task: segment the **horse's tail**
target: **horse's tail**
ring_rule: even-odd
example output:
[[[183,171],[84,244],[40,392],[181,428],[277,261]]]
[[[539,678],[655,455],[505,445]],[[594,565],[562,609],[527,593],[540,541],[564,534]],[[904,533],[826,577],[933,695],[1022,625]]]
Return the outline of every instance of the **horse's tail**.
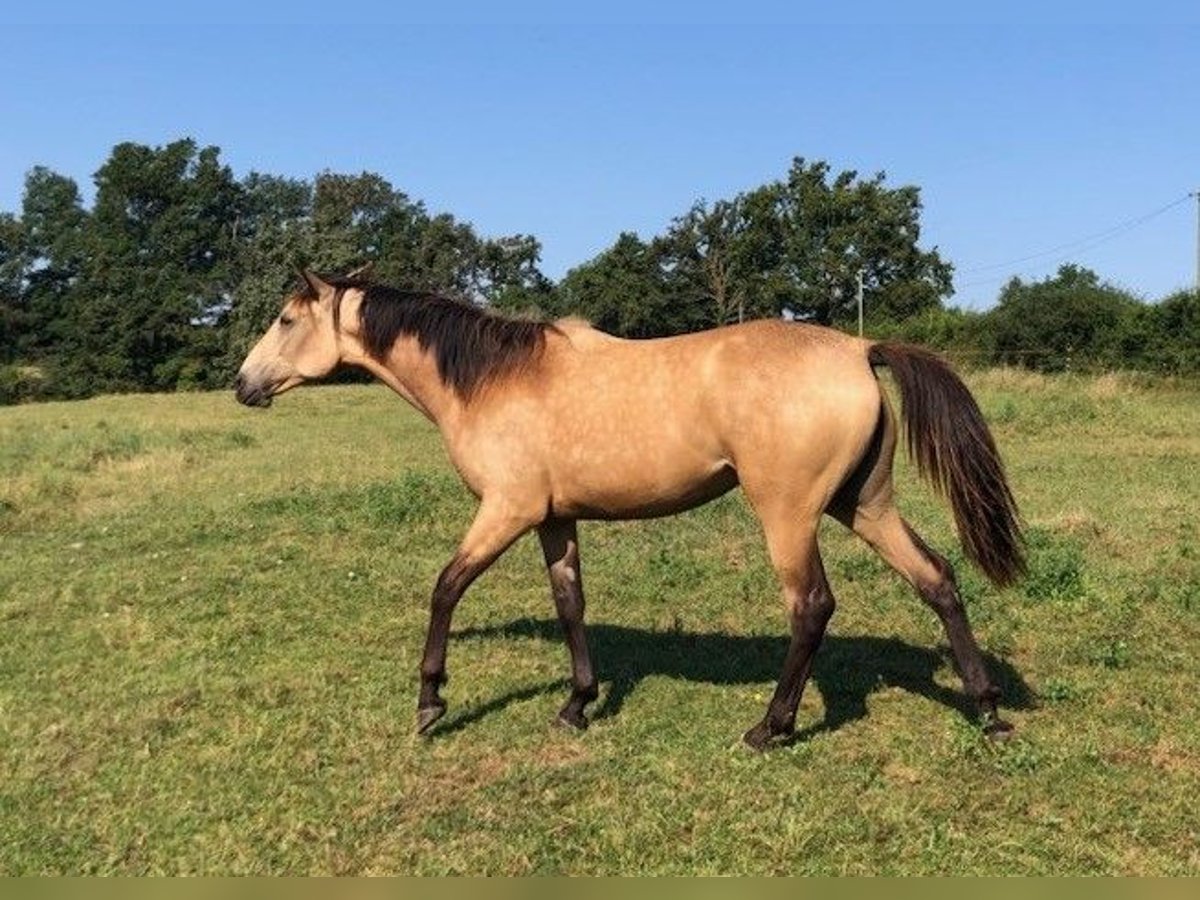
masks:
[[[965,385],[944,361],[927,350],[893,341],[872,344],[867,355],[871,365],[890,368],[900,391],[907,447],[920,472],[950,502],[963,548],[967,556],[999,587],[1011,584],[1026,571],[1016,503],[1007,482],[997,449],[979,407]]]

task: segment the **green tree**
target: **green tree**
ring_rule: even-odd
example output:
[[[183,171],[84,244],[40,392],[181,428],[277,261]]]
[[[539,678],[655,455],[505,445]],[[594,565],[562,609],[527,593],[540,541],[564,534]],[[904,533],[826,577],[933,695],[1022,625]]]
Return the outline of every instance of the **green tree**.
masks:
[[[997,306],[986,315],[994,341],[996,362],[1050,371],[1092,367],[1118,368],[1128,367],[1140,359],[1145,345],[1143,306],[1128,293],[1102,281],[1094,271],[1074,265],[1063,265],[1054,276],[1028,284],[1015,277],[1002,289]]]
[[[84,262],[84,234],[88,220],[76,182],[38,165],[26,175],[20,222],[20,245],[16,256],[8,265],[13,302],[19,311],[21,333],[15,342],[14,351],[27,360],[43,358],[52,353],[70,331],[69,310],[71,294],[77,289]]]
[[[162,389],[214,383],[214,361],[221,353],[221,328],[228,311],[236,275],[236,228],[241,190],[227,166],[220,163],[218,147],[199,149],[190,138],[157,148],[131,143],[118,144],[96,175],[97,196],[86,232],[84,270],[78,290],[72,292],[72,330],[64,342],[63,387],[73,395],[99,390]]]
[[[233,292],[232,304],[227,317],[224,353],[219,369],[223,378],[231,376],[254,342],[279,310],[281,298],[297,283],[297,266],[306,265],[325,271],[334,271],[332,264],[342,265],[352,252],[335,247],[330,257],[322,258],[312,222],[313,186],[311,182],[252,172],[242,182],[241,214],[237,226],[240,278]]]
[[[537,268],[541,245],[527,234],[483,240],[472,227],[447,214],[430,215],[425,208],[375,173],[344,174],[323,172],[312,183],[282,179],[254,173],[243,182],[242,275],[230,315],[223,371],[230,375],[278,310],[281,299],[296,283],[298,265],[337,275],[370,263],[374,278],[401,287],[436,291],[509,309],[555,310],[553,285]]]
[[[23,283],[26,266],[24,229],[21,220],[9,213],[1,213],[0,218],[0,363],[10,362],[17,356],[20,343],[28,328],[28,317],[23,307]]]
[[[791,291],[786,303],[800,316],[823,324],[848,323],[856,317],[857,274],[862,271],[867,308],[882,317],[902,318],[936,305],[951,291],[952,267],[941,259],[936,249],[925,251],[919,247],[921,202],[917,186],[886,187],[884,172],[863,181],[855,171],[844,171],[832,177],[829,164],[795,159],[785,181],[778,185],[784,247],[782,274]]]
[[[687,304],[674,292],[675,282],[662,266],[663,249],[656,243],[647,244],[631,233],[622,233],[612,247],[587,263],[568,272],[559,287],[562,308],[582,316],[602,330],[630,337],[656,337],[687,330],[699,319],[699,303]]]
[[[1176,374],[1195,373],[1200,372],[1200,292],[1194,289],[1178,291],[1170,295],[1148,310],[1149,349],[1147,355],[1148,368]]]
[[[551,290],[550,281],[539,271],[540,243],[530,235],[517,235],[488,239],[481,237],[470,224],[459,221],[449,213],[429,214],[422,203],[410,201],[403,193],[397,193],[390,209],[380,222],[378,252],[366,248],[365,258],[376,260],[375,270],[379,279],[405,287],[436,291],[487,305],[496,304],[510,308],[529,304],[544,305]]]
[[[484,302],[498,309],[518,312],[527,311],[546,316],[559,314],[559,301],[554,283],[542,273],[539,267],[541,248],[540,242],[531,235],[518,234],[514,236],[485,240],[479,250],[475,291]]]
[[[857,280],[862,272],[867,309],[880,318],[900,319],[937,306],[951,288],[951,267],[933,250],[919,248],[921,199],[917,187],[887,188],[883,173],[863,181],[854,170],[833,175],[828,164],[796,158],[786,177],[724,200],[697,203],[640,251],[632,245],[612,249],[580,270],[597,267],[608,274],[594,284],[607,292],[603,297],[586,295],[587,282],[578,279],[563,300],[583,312],[592,307],[612,311],[639,300],[636,296],[619,301],[608,287],[618,280],[611,268],[624,260],[635,266],[629,281],[653,285],[672,302],[664,304],[660,296],[648,299],[654,332],[685,330],[784,314],[823,324],[847,324],[855,318]],[[614,316],[622,322],[636,318],[625,312]]]
[[[786,239],[783,221],[779,218],[778,185],[768,185],[730,199],[711,203],[697,202],[686,214],[674,220],[666,235],[655,242],[661,267],[668,273],[674,293],[694,298],[701,311],[697,326],[708,327],[742,321],[746,319],[779,316],[789,299],[789,282],[783,271]]]

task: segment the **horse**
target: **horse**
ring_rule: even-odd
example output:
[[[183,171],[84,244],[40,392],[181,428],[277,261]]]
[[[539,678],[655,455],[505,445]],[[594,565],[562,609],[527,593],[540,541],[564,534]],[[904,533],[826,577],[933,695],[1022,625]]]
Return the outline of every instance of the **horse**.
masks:
[[[599,690],[586,639],[577,521],[660,517],[691,509],[740,486],[763,529],[770,560],[782,589],[792,632],[782,671],[763,718],[743,735],[744,743],[760,751],[794,736],[796,710],[835,603],[818,548],[818,524],[826,514],[855,532],[911,585],[942,621],[964,688],[976,705],[984,734],[1002,739],[1013,730],[998,712],[999,691],[989,675],[958,592],[953,569],[903,519],[894,503],[893,458],[901,430],[919,471],[949,503],[965,555],[997,586],[1008,586],[1025,572],[1018,510],[993,438],[970,391],[940,356],[914,345],[866,340],[813,324],[763,319],[670,337],[632,340],[611,336],[574,317],[549,322],[503,316],[464,300],[383,285],[358,274],[327,278],[305,270],[301,287],[284,298],[282,311],[250,351],[235,378],[236,399],[249,407],[267,407],[277,395],[348,365],[366,370],[406,400],[439,429],[450,460],[478,503],[475,517],[434,587],[420,673],[416,728],[423,735],[447,710],[442,694],[451,617],[464,592],[518,537],[536,530],[571,661],[571,692],[556,721],[583,730]],[[889,367],[902,402],[899,420],[874,372]]]

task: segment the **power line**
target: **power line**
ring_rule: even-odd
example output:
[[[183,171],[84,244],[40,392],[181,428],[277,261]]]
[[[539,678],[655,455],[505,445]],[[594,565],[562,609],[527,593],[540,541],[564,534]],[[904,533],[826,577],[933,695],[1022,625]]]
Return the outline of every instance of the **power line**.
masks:
[[[960,270],[962,274],[981,272],[1010,267],[1049,256],[1059,255],[1060,261],[1068,257],[1089,251],[1157,217],[1186,202],[1196,195],[1189,193],[1145,214],[1124,221],[1107,229],[1048,249],[1009,260]],[[1005,280],[1008,276],[1004,275],[976,280],[960,285],[957,290],[969,287]],[[1065,257],[1061,255],[1068,250]]]

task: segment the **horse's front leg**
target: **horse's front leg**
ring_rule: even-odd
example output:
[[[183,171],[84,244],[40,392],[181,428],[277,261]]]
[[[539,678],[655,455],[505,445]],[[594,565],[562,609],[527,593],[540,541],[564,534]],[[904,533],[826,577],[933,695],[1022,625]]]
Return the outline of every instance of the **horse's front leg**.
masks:
[[[559,520],[551,519],[541,524],[538,529],[559,620],[564,630],[572,666],[572,692],[567,702],[558,714],[558,722],[579,729],[586,729],[588,722],[584,707],[598,696],[597,684],[593,671],[584,629],[584,598],[582,585],[576,521],[572,520]]]
[[[417,718],[417,733],[423,733],[446,712],[446,704],[438,692],[446,679],[445,669],[448,637],[453,611],[470,584],[498,558],[514,541],[536,524],[536,518],[518,515],[509,506],[489,505],[485,500],[455,555],[439,576],[432,596],[430,621],[420,670],[421,680]]]

